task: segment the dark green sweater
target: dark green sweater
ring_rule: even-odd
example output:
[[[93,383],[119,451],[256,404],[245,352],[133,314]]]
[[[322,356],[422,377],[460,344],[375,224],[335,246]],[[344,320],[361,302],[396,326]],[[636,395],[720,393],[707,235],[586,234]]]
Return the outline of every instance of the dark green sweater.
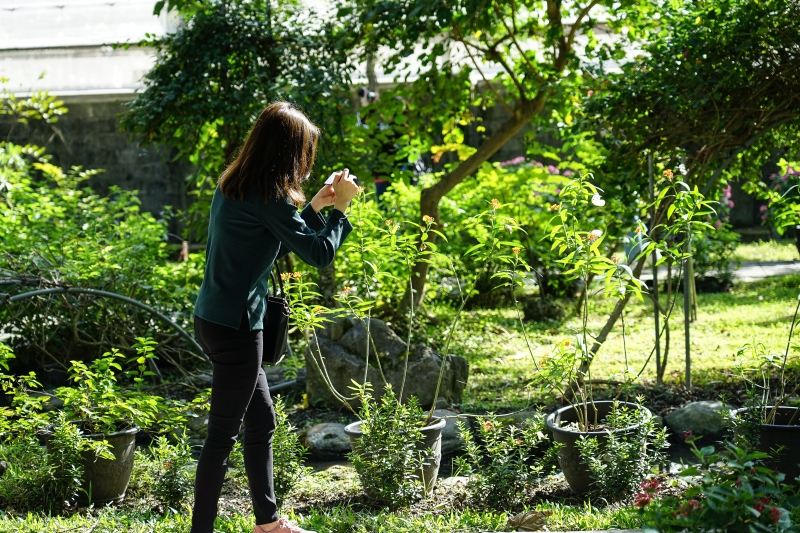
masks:
[[[314,267],[324,267],[333,262],[335,253],[353,227],[342,212],[334,209],[327,221],[312,209],[310,203],[300,212],[287,200],[271,200],[265,203],[255,185],[248,191],[243,201],[229,200],[217,188],[211,204],[205,275],[196,301],[195,315],[208,321],[238,329],[243,311],[247,310],[251,330],[263,329],[269,278],[274,261],[290,252],[294,252],[300,259]]]

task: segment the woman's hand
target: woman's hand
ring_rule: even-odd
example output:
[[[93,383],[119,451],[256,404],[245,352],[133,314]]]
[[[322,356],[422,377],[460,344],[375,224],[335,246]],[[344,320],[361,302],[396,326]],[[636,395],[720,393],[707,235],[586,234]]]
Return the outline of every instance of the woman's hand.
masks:
[[[333,185],[324,185],[315,195],[310,202],[312,208],[315,212],[319,212],[323,208],[334,204],[336,197]]]
[[[344,213],[352,200],[359,191],[359,188],[353,180],[349,176],[349,169],[344,169],[344,171],[338,173],[334,180],[332,185],[335,195],[334,204],[334,208]]]

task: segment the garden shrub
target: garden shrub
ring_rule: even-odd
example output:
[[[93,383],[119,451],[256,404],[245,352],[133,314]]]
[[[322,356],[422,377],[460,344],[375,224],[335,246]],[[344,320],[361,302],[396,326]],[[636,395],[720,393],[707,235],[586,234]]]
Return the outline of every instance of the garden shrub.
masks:
[[[459,434],[464,442],[464,455],[455,459],[459,474],[470,476],[467,487],[472,505],[493,509],[512,510],[524,503],[528,489],[554,459],[556,447],[551,445],[545,431],[544,416],[537,415],[520,423],[507,423],[500,417],[492,415],[477,418],[477,439],[463,422],[458,422]]]
[[[423,465],[423,458],[418,447],[423,438],[420,428],[424,415],[416,399],[412,396],[405,405],[398,402],[391,385],[387,385],[385,392],[378,402],[373,400],[368,386],[360,386],[358,395],[362,403],[360,413],[362,434],[354,448],[348,455],[358,475],[364,489],[370,497],[394,507],[405,506],[422,497],[424,492],[423,482],[416,473]]]
[[[175,443],[171,443],[167,437],[162,435],[156,440],[156,445],[150,447],[152,474],[152,493],[156,500],[165,508],[177,512],[186,505],[188,498],[194,489],[194,471],[191,467],[192,463],[191,449],[186,436],[185,432],[178,436]]]
[[[679,475],[686,489],[678,493],[667,491],[655,478],[642,483],[640,492],[635,496],[634,503],[641,510],[644,531],[670,533],[704,533],[708,531],[747,532],[771,532],[794,531],[800,505],[800,495],[795,487],[784,483],[784,475],[763,465],[769,454],[755,451],[726,442],[718,452],[710,445],[699,450],[694,443],[698,438],[688,434],[687,439],[699,463],[682,469]]]
[[[603,440],[593,437],[582,436],[576,444],[593,480],[593,491],[608,499],[622,499],[633,493],[642,481],[656,469],[666,458],[662,451],[667,445],[667,428],[657,428],[652,416],[638,409],[631,409],[616,404],[604,421],[611,430]],[[634,431],[615,433],[614,429],[629,427],[640,424]]]
[[[302,445],[299,434],[289,420],[286,410],[286,403],[283,398],[278,397],[273,401],[276,414],[276,428],[273,438],[273,470],[275,494],[280,504],[291,494],[301,479],[309,473],[311,469],[303,465],[303,458],[307,453],[307,449]]]
[[[82,452],[92,450],[92,445],[81,436],[81,432],[76,425],[66,422],[65,417],[59,415],[56,419],[46,449],[40,446],[35,434],[24,435],[0,445],[0,457],[9,464],[9,468],[0,479],[0,503],[3,507],[12,508],[18,511],[44,511],[49,513],[65,510],[74,504],[80,490],[82,473]]]
[[[18,281],[3,290],[13,295],[35,289],[54,287],[75,287],[97,289],[119,293],[155,307],[183,327],[191,325],[193,303],[202,277],[204,254],[191,254],[188,262],[174,263],[169,261],[170,251],[166,244],[167,222],[141,210],[136,193],[112,187],[108,195],[101,196],[85,185],[86,181],[99,172],[74,167],[66,171],[54,165],[42,148],[0,142],[0,249],[0,278]],[[22,363],[28,367],[54,362],[65,368],[71,359],[87,360],[115,347],[127,348],[135,342],[135,337],[147,334],[159,337],[175,334],[169,325],[126,303],[85,294],[54,297],[43,296],[0,307],[0,334],[7,334]],[[175,360],[186,354],[180,345],[163,343],[158,347],[162,360]]]

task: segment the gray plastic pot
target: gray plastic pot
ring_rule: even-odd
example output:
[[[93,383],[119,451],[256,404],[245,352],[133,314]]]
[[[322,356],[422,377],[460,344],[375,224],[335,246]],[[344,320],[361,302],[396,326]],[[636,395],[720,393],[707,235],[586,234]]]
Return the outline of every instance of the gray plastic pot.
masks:
[[[83,463],[82,491],[79,493],[77,503],[82,506],[118,501],[124,498],[130,479],[134,462],[135,440],[139,428],[134,425],[110,434],[82,434],[83,438],[91,440],[106,440],[111,448],[111,452],[114,456],[114,460],[105,459],[97,456],[91,451],[82,453]],[[49,443],[50,432],[46,432],[45,437]],[[76,422],[79,427],[82,423]]]
[[[770,458],[766,460],[767,464],[785,475],[784,483],[798,485],[797,479],[800,475],[800,455],[797,448],[800,443],[800,407],[780,406],[777,411],[773,424],[762,424],[758,425],[759,438],[758,451],[770,454]],[[749,408],[741,408],[731,412],[733,417],[737,418]],[[782,453],[778,454],[774,453],[774,449],[783,447]],[[768,414],[774,406],[768,406],[763,409]]]
[[[593,480],[590,474],[590,470],[581,457],[576,443],[582,436],[597,438],[601,446],[611,432],[624,434],[637,432],[641,426],[641,423],[627,427],[608,431],[579,432],[562,427],[562,425],[578,421],[578,414],[572,406],[566,406],[550,414],[546,419],[546,424],[553,434],[554,442],[562,444],[558,459],[559,465],[572,491],[578,493],[584,493],[590,491]],[[598,421],[602,420],[611,412],[614,401],[596,401],[588,406],[589,417],[593,420],[595,416],[595,406]],[[618,405],[633,409],[644,411],[648,418],[653,416],[647,408],[637,404],[626,402],[618,402]]]
[[[431,424],[420,429],[424,437],[417,448],[423,452],[423,467],[415,473],[424,483],[426,494],[431,494],[434,488],[437,479],[442,457],[441,448],[441,434],[446,422],[444,418],[433,418]],[[358,445],[358,441],[363,434],[361,430],[362,421],[358,421],[347,425],[344,430],[350,439],[352,449],[356,449]],[[364,491],[371,497],[370,492],[366,486]]]

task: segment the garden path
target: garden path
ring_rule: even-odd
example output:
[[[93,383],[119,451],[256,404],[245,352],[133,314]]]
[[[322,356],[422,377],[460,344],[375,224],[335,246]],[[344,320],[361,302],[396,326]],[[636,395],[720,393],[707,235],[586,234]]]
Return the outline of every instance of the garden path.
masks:
[[[800,273],[800,260],[794,260],[790,261],[750,261],[742,262],[739,268],[733,271],[733,281],[750,282],[770,277],[795,274]],[[641,277],[642,280],[652,280],[652,271],[646,268]],[[659,280],[666,279],[666,267],[659,267],[658,272]]]

